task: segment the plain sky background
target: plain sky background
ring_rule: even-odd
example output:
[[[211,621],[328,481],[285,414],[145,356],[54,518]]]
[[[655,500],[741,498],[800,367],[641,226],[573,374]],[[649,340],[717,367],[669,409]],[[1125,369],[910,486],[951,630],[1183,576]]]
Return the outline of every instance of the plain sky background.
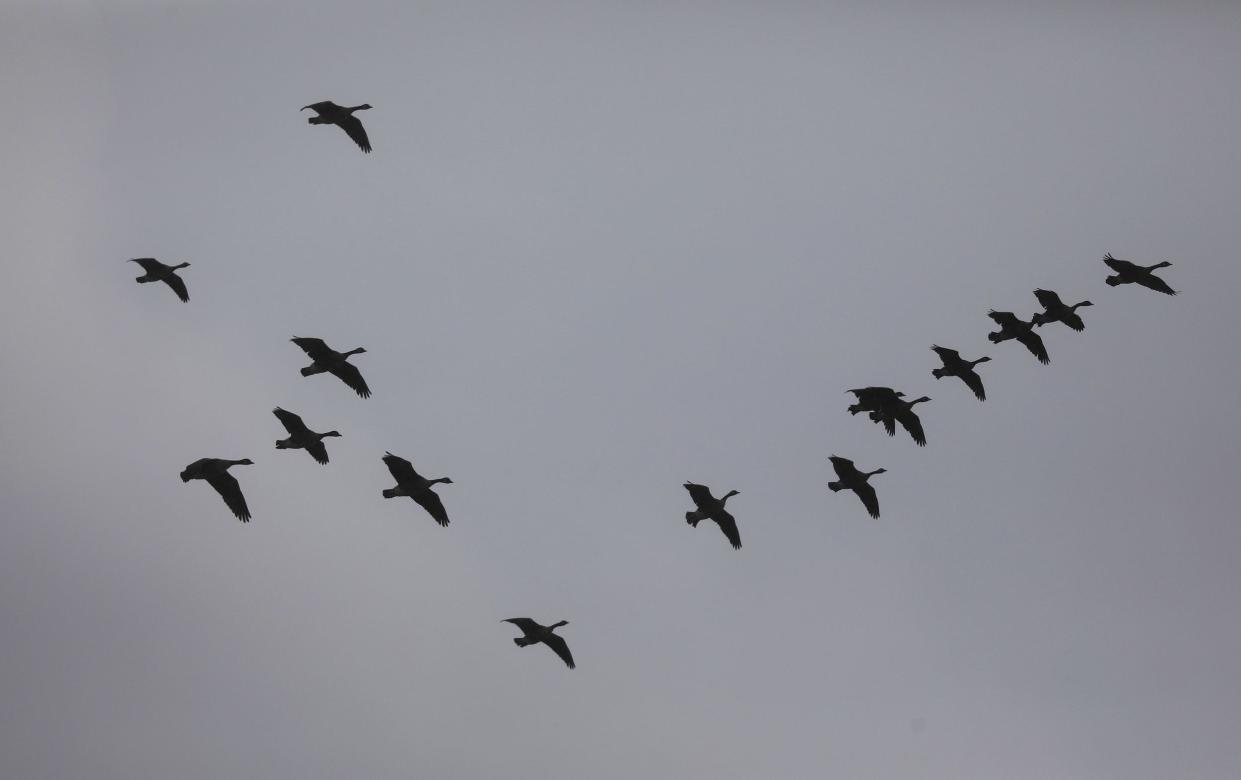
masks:
[[[267,3],[6,3],[0,11],[0,90],[6,105],[0,163],[0,775],[24,780],[278,778],[1232,778],[1241,766],[1241,523],[1238,518],[1241,246],[1241,7],[1234,3]],[[1044,328],[1052,365],[1043,368],[1017,344],[989,345],[989,307],[1032,313],[1036,286],[1091,301],[1084,333]],[[930,444],[923,450],[845,412],[847,387],[885,383],[934,398],[921,409]],[[385,449],[456,483],[439,488],[453,521],[443,530],[410,500],[382,500]],[[363,401],[332,377],[302,378],[294,334],[369,351],[355,359],[375,393]],[[181,484],[177,472],[202,456],[254,459],[236,470],[255,520],[242,526],[205,483]],[[731,501],[746,546],[735,553],[714,526],[687,527],[685,479],[742,492]],[[326,99],[375,107],[361,115],[376,151],[366,157],[336,128],[309,127],[299,106]],[[1168,258],[1176,298],[1105,284],[1104,252],[1147,264]],[[320,430],[340,429],[325,468],[300,452],[276,452],[279,404]],[[833,452],[875,469],[883,519],[872,522],[854,496],[827,491]],[[515,648],[509,616],[559,621],[579,664],[571,673],[545,647]],[[958,380],[933,380],[933,341],[979,357],[990,400],[978,404]],[[161,285],[135,285],[135,256],[188,262],[189,305]]]

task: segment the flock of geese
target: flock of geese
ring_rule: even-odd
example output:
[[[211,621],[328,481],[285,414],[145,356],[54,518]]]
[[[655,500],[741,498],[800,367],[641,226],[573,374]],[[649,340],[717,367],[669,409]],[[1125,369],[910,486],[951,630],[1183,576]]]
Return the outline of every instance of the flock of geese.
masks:
[[[1069,306],[1052,290],[1040,289],[1033,291],[1043,310],[1025,321],[1012,312],[990,310],[989,315],[999,329],[987,335],[992,343],[1017,340],[1044,365],[1051,361],[1037,329],[1058,322],[1080,333],[1085,326],[1077,309],[1093,305],[1088,299]],[[856,402],[847,407],[852,416],[865,411],[873,422],[882,425],[889,436],[895,436],[899,424],[918,446],[926,446],[926,436],[914,406],[932,400],[926,396],[906,400],[905,393],[888,387],[870,386],[849,390]],[[410,461],[386,451],[382,459],[397,484],[382,491],[383,498],[410,497],[441,526],[449,526],[448,512],[433,486],[453,483],[450,477],[428,479],[417,472]],[[312,362],[300,370],[303,376],[331,373],[363,399],[372,394],[361,372],[348,358],[367,352],[362,346],[340,353],[318,338],[293,336],[292,340]],[[200,458],[180,472],[181,481],[204,480],[217,491],[237,520],[247,523],[252,517],[239,483],[228,471],[233,466],[254,465],[251,459]],[[685,513],[686,522],[695,529],[702,520],[713,520],[735,550],[742,546],[738,525],[725,503],[740,492],[733,489],[716,499],[707,485],[688,482],[683,484],[696,508]],[[272,411],[289,435],[275,442],[276,449],[303,449],[320,465],[330,461],[324,439],[342,435],[337,431],[317,432],[308,427],[299,415],[279,407]],[[869,479],[887,470],[862,471],[849,459],[832,454],[830,461],[838,479],[827,484],[832,493],[847,490],[856,494],[871,517],[880,518],[879,499]],[[341,128],[365,154],[373,151],[365,129],[354,113],[372,108],[369,104],[347,107],[324,101],[304,106],[317,114],[307,120],[311,125],[333,124]],[[1170,296],[1177,293],[1153,272],[1172,264],[1166,261],[1145,267],[1107,254],[1102,260],[1115,272],[1104,280],[1108,286],[1136,284]],[[569,623],[564,620],[545,626],[527,617],[503,620],[516,626],[524,635],[513,640],[519,648],[540,643],[549,647],[570,669],[576,666],[566,641],[554,630]],[[932,345],[943,365],[931,371],[936,380],[949,376],[959,378],[980,402],[986,399],[985,387],[975,367],[991,358],[965,359],[954,349]],[[170,266],[152,258],[134,258],[145,273],[135,279],[140,283],[164,282],[183,302],[190,301],[187,286],[177,271],[191,266],[187,261]]]

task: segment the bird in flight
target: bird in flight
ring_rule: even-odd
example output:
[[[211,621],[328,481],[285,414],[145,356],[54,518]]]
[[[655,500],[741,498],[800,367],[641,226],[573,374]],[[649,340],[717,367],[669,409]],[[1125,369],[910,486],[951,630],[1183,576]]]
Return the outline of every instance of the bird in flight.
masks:
[[[852,416],[865,411],[872,412],[881,410],[885,405],[894,403],[905,394],[887,387],[875,386],[869,386],[846,391],[855,395],[857,399],[856,403],[849,406],[848,410]]]
[[[853,491],[861,500],[871,517],[879,519],[880,512],[876,493],[868,481],[871,476],[887,472],[883,467],[871,472],[860,472],[851,460],[835,455],[831,455],[830,460],[839,479],[828,483],[829,489],[834,492],[847,489]]]
[[[1153,290],[1169,295],[1178,294],[1164,280],[1154,275],[1153,270],[1165,267],[1170,267],[1172,263],[1165,261],[1149,266],[1141,266],[1128,261],[1117,259],[1108,254],[1102,260],[1117,273],[1106,278],[1105,282],[1110,286],[1115,286],[1123,284],[1135,283]]]
[[[514,638],[514,643],[520,647],[525,647],[533,644],[542,643],[547,646],[561,658],[570,669],[575,668],[575,663],[565,640],[554,632],[557,627],[568,625],[568,621],[562,620],[549,626],[543,626],[527,616],[500,621],[512,623],[522,630],[524,636]]]
[[[369,103],[350,107],[338,105],[331,101],[323,101],[305,106],[300,110],[310,109],[316,112],[316,116],[308,118],[308,123],[313,125],[334,124],[343,129],[350,138],[355,142],[364,153],[370,153],[372,148],[362,123],[354,114],[354,112],[373,108]]]
[[[718,499],[713,497],[708,487],[687,481],[684,485],[698,509],[686,512],[685,517],[689,525],[695,528],[702,519],[711,519],[716,523],[735,549],[740,549],[742,545],[736,521],[725,508],[726,501],[734,495],[738,495],[739,491],[733,490]]]
[[[322,433],[314,432],[307,427],[299,415],[278,407],[273,410],[273,414],[278,418],[290,435],[285,439],[277,441],[275,445],[277,449],[305,449],[319,464],[326,464],[330,461],[326,448],[322,440],[327,437],[340,437],[339,433],[334,430]]]
[[[986,400],[985,390],[981,379],[974,367],[983,362],[987,362],[991,359],[985,356],[973,361],[964,360],[956,350],[934,345],[930,348],[939,356],[943,364],[942,368],[933,369],[932,374],[937,380],[946,376],[955,376],[961,379],[973,392],[979,401]]]
[[[1038,289],[1033,292],[1039,302],[1044,308],[1044,312],[1034,314],[1032,321],[1034,325],[1039,326],[1056,322],[1061,322],[1073,330],[1080,332],[1084,330],[1084,323],[1075,310],[1081,307],[1093,305],[1091,301],[1085,300],[1070,306],[1063,303],[1055,291]]]
[[[924,396],[908,401],[901,398],[895,398],[883,403],[879,409],[871,411],[869,416],[872,421],[883,424],[889,436],[895,436],[895,428],[897,421],[907,431],[918,446],[926,446],[925,434],[919,416],[911,409],[914,405],[932,400],[928,397]]]
[[[238,482],[227,470],[233,465],[254,465],[250,459],[230,460],[226,459],[202,458],[188,465],[179,475],[184,483],[198,478],[207,481],[221,496],[228,507],[243,524],[249,522],[251,516]]]
[[[397,482],[396,487],[382,490],[382,494],[385,499],[401,496],[408,496],[425,509],[439,525],[446,527],[449,523],[449,519],[441,499],[431,488],[437,483],[452,484],[453,480],[447,477],[427,480],[416,472],[411,462],[387,452],[382,459]]]
[[[1000,330],[988,334],[989,340],[994,343],[1015,339],[1021,343],[1043,364],[1048,364],[1050,360],[1041,338],[1033,330],[1034,322],[1024,322],[1013,313],[991,310],[988,316],[1000,326]]]
[[[313,361],[311,365],[301,369],[301,375],[306,376],[327,372],[334,375],[355,391],[361,398],[368,398],[372,393],[357,368],[347,361],[349,356],[366,352],[365,348],[360,347],[341,353],[331,349],[322,339],[305,337],[294,337],[290,340],[300,347]]]
[[[135,258],[128,261],[138,263],[146,272],[135,280],[139,283],[164,282],[173,290],[181,301],[188,302],[189,296],[185,283],[176,272],[179,269],[191,266],[189,262],[185,262],[175,265],[167,265],[153,258]]]

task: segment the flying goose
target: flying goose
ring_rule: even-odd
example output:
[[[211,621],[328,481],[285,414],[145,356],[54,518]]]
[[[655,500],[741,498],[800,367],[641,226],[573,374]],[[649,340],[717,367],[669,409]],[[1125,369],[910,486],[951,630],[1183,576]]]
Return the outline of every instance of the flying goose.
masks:
[[[1040,326],[1056,322],[1062,322],[1070,328],[1079,332],[1084,330],[1084,323],[1075,310],[1080,307],[1093,305],[1091,301],[1085,300],[1070,306],[1063,303],[1055,291],[1037,289],[1033,293],[1044,308],[1044,312],[1034,314],[1032,319],[1033,325]]]
[[[992,344],[1014,339],[1022,343],[1042,364],[1048,364],[1050,360],[1041,338],[1033,331],[1034,323],[1023,321],[1010,312],[1004,312],[991,310],[988,316],[1000,326],[1000,330],[987,335]]]
[[[453,480],[447,477],[427,479],[418,474],[409,461],[387,452],[382,459],[397,482],[396,487],[382,490],[382,494],[385,499],[401,496],[408,496],[421,506],[442,526],[446,527],[450,522],[441,499],[430,487],[438,483],[452,484]]]
[[[308,119],[308,123],[313,125],[334,124],[342,128],[364,153],[370,153],[372,149],[365,130],[360,120],[353,115],[356,111],[372,109],[371,104],[364,104],[350,107],[338,105],[331,101],[322,101],[302,107],[302,111],[309,109],[315,111],[317,115]]]
[[[880,468],[871,472],[860,472],[851,460],[839,456],[831,455],[830,460],[839,479],[828,483],[828,488],[834,492],[847,489],[852,490],[859,497],[872,518],[879,518],[880,514],[877,496],[873,488],[868,482],[869,478],[877,474],[886,473],[886,469]]]
[[[319,464],[326,464],[330,461],[326,448],[322,440],[326,437],[340,437],[339,433],[334,430],[323,433],[314,432],[307,427],[299,415],[278,407],[273,410],[273,414],[278,418],[290,435],[287,439],[277,441],[275,445],[277,449],[305,449]]]
[[[980,363],[990,361],[990,358],[985,356],[973,361],[964,360],[956,350],[934,345],[930,348],[938,354],[944,367],[931,370],[933,375],[937,379],[947,376],[955,376],[961,379],[973,392],[981,402],[986,399],[985,391],[981,378],[973,368]]]
[[[254,465],[250,459],[233,460],[210,458],[202,458],[188,465],[180,474],[182,481],[187,482],[196,479],[204,479],[220,494],[231,511],[243,523],[249,522],[251,515],[237,480],[226,471],[233,465]]]
[[[290,340],[300,347],[313,361],[311,365],[301,369],[301,375],[306,376],[327,372],[334,375],[355,391],[361,398],[368,398],[371,393],[365,381],[356,367],[347,361],[349,356],[366,352],[365,348],[360,347],[341,353],[330,348],[320,338],[294,337]]]
[[[926,438],[920,419],[912,409],[913,405],[932,400],[928,397],[924,396],[917,399],[907,401],[899,398],[883,405],[880,409],[870,412],[869,416],[872,421],[883,424],[889,436],[895,436],[895,426],[898,421],[907,431],[918,446],[926,446]]]
[[[514,643],[520,647],[525,647],[533,644],[542,643],[547,646],[561,658],[570,669],[575,668],[575,663],[565,640],[554,632],[557,627],[568,625],[568,621],[562,620],[549,626],[543,626],[527,616],[500,621],[512,623],[523,631],[524,636],[514,638]]]
[[[189,301],[188,291],[184,282],[176,273],[178,269],[189,267],[190,262],[183,262],[172,266],[164,264],[153,258],[133,258],[128,261],[138,263],[146,272],[135,280],[139,283],[164,282],[173,290],[181,301],[185,302]]]
[[[1106,278],[1105,282],[1110,286],[1115,286],[1123,284],[1135,283],[1153,290],[1169,295],[1178,294],[1165,281],[1153,274],[1154,270],[1165,267],[1170,267],[1172,263],[1165,261],[1149,266],[1141,266],[1128,261],[1117,259],[1108,254],[1102,260],[1117,273]]]
[[[884,404],[891,403],[904,396],[903,392],[895,391],[889,387],[870,386],[846,391],[855,395],[857,399],[856,403],[847,407],[850,414],[855,415],[863,411],[876,411],[882,408]]]
[[[742,545],[737,525],[734,518],[725,508],[726,501],[733,495],[738,495],[739,491],[733,490],[718,499],[713,497],[708,487],[687,481],[684,485],[698,509],[686,512],[685,517],[689,525],[696,528],[698,523],[704,519],[711,519],[716,523],[735,549],[740,549]]]

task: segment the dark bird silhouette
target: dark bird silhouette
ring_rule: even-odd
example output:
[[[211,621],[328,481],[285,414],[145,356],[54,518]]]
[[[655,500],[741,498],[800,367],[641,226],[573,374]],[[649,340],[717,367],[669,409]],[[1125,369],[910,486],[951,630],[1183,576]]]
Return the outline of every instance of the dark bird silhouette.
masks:
[[[396,487],[382,490],[384,499],[407,495],[422,507],[442,526],[446,527],[449,523],[449,519],[441,499],[431,488],[437,483],[452,484],[453,480],[447,477],[427,479],[418,474],[410,462],[387,451],[382,459],[397,482]]]
[[[684,485],[698,509],[686,512],[685,517],[689,525],[696,528],[698,523],[704,519],[711,519],[716,523],[735,549],[740,549],[742,545],[736,521],[725,508],[726,501],[734,495],[738,495],[739,491],[733,490],[718,499],[713,497],[708,487],[687,481]]]
[[[334,375],[355,391],[361,398],[367,398],[372,394],[357,368],[347,361],[349,356],[366,352],[365,348],[360,347],[341,353],[330,348],[319,338],[294,337],[290,340],[300,347],[313,361],[311,365],[301,369],[301,375],[306,376],[327,372]]]
[[[979,401],[986,400],[985,390],[981,379],[974,368],[977,364],[990,361],[990,358],[985,356],[973,361],[964,360],[956,350],[934,345],[930,348],[938,354],[944,367],[931,370],[933,375],[937,380],[946,376],[954,376],[960,378],[973,392]]]
[[[859,497],[871,516],[876,519],[880,517],[880,512],[876,493],[873,488],[868,482],[869,478],[877,474],[886,473],[886,469],[880,468],[871,472],[860,472],[851,460],[833,455],[830,460],[839,479],[828,483],[828,488],[834,492],[847,489],[852,490]]]
[[[249,521],[251,516],[238,482],[227,470],[232,465],[254,465],[250,459],[233,460],[209,458],[202,458],[188,465],[179,475],[184,483],[198,478],[207,481],[222,497],[233,514],[244,523]]]
[[[575,663],[565,640],[554,632],[556,628],[567,625],[568,621],[562,620],[549,626],[544,626],[527,617],[506,619],[502,621],[512,623],[522,630],[524,637],[513,638],[514,643],[520,647],[525,647],[533,644],[542,643],[547,646],[561,658],[570,669],[575,668]]]
[[[371,104],[365,104],[349,107],[338,105],[331,101],[323,101],[305,106],[300,110],[312,109],[317,115],[308,119],[309,124],[315,125],[330,124],[335,124],[345,131],[364,153],[369,153],[373,150],[361,121],[353,115],[356,111],[372,109]]]
[[[1154,275],[1153,270],[1165,267],[1170,267],[1172,263],[1165,261],[1149,266],[1141,266],[1128,261],[1117,259],[1107,253],[1103,260],[1116,273],[1104,279],[1107,285],[1114,286],[1125,284],[1136,283],[1149,289],[1169,295],[1178,294],[1165,281]]]
[[[179,264],[170,266],[162,263],[154,258],[135,258],[128,261],[138,263],[146,272],[135,280],[139,283],[164,282],[173,290],[181,301],[188,302],[189,297],[186,285],[176,272],[179,269],[191,266],[189,262],[183,262]]]
[[[1040,326],[1056,322],[1061,322],[1074,330],[1079,332],[1084,330],[1084,323],[1075,310],[1080,307],[1093,305],[1091,301],[1085,300],[1070,306],[1063,303],[1055,291],[1036,289],[1034,294],[1044,308],[1044,312],[1034,314],[1032,319],[1033,325]]]
[[[925,434],[920,419],[912,409],[913,405],[932,400],[928,397],[924,396],[917,399],[908,401],[898,398],[884,404],[880,409],[870,412],[870,419],[875,422],[883,424],[889,436],[895,436],[895,428],[897,421],[907,431],[918,446],[926,446]]]
[[[1001,327],[999,331],[988,334],[989,340],[994,343],[1015,339],[1021,343],[1043,364],[1048,364],[1050,360],[1042,340],[1033,330],[1034,322],[1024,322],[1011,312],[1003,312],[992,310],[988,316]]]
[[[305,449],[319,464],[326,464],[330,461],[326,448],[322,440],[326,437],[340,437],[339,433],[334,430],[322,433],[314,432],[307,427],[299,415],[278,407],[273,410],[273,414],[279,419],[290,435],[288,438],[276,442],[276,449]]]
[[[874,412],[882,409],[884,405],[893,403],[904,396],[903,392],[895,391],[889,387],[869,386],[867,387],[854,389],[846,391],[856,396],[857,402],[848,407],[848,411],[853,415],[866,411]]]

